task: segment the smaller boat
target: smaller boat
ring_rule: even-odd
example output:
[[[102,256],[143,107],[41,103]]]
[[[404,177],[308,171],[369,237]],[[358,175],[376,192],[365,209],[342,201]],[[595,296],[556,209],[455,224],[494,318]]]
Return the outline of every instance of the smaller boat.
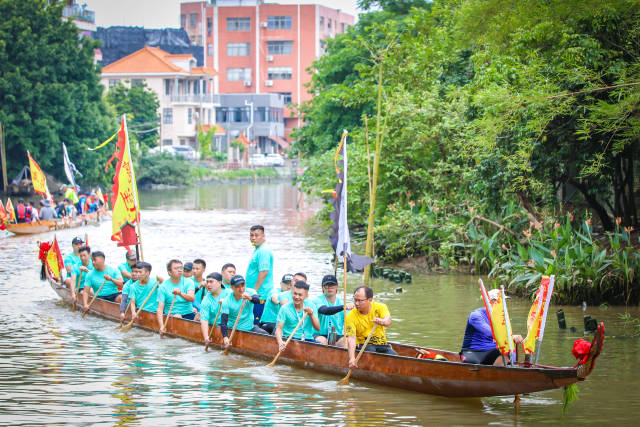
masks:
[[[43,233],[57,230],[75,228],[87,225],[91,223],[99,224],[100,220],[98,219],[89,221],[81,218],[77,218],[69,223],[65,223],[62,219],[50,220],[42,220],[30,223],[6,224],[6,229],[16,235],[29,235]]]

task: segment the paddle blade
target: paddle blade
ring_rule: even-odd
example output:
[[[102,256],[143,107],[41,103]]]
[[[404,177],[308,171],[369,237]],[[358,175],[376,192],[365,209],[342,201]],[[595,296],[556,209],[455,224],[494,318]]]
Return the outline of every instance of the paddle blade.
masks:
[[[223,352],[223,353],[225,356],[228,355],[229,349],[230,348],[226,348]]]
[[[340,386],[344,386],[349,385],[349,381],[350,373],[349,374],[339,381],[338,384]]]
[[[121,332],[126,332],[130,330],[132,328],[133,322],[132,322],[130,323],[129,323],[123,327],[122,326]]]
[[[113,329],[118,329],[122,328],[122,323],[121,323],[118,325]]]
[[[76,308],[75,304],[72,304],[71,311],[71,312],[75,312]]]

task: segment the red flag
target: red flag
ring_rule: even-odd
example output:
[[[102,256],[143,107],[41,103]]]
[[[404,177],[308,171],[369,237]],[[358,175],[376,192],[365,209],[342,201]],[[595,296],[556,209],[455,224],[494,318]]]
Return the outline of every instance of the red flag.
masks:
[[[50,276],[56,280],[61,280],[61,273],[64,267],[63,263],[63,259],[60,250],[56,237],[54,236],[53,242],[46,256],[45,264]]]
[[[0,224],[3,225],[7,223],[9,219],[7,213],[1,200],[0,201]]]

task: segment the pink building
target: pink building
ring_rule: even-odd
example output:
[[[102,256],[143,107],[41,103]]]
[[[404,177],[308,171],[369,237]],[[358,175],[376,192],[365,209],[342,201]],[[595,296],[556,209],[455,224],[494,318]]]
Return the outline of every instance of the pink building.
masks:
[[[283,96],[285,104],[293,103],[298,105],[312,97],[305,86],[312,78],[307,68],[324,53],[325,40],[338,34],[346,32],[347,28],[354,25],[354,17],[341,11],[314,4],[284,5],[263,2],[259,0],[217,0],[215,6],[206,1],[181,3],[181,27],[187,31],[192,43],[203,46],[205,65],[218,71],[218,75],[214,81],[214,93],[276,93]],[[285,108],[284,116],[287,137],[293,128],[300,125],[298,117],[292,117],[291,109]]]

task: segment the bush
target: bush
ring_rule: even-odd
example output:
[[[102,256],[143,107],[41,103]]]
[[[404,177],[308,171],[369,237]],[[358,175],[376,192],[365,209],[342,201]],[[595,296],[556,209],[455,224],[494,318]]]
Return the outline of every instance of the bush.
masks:
[[[175,157],[167,153],[160,153],[143,156],[137,169],[137,181],[139,185],[152,184],[185,185],[191,183],[191,170],[192,166],[184,158],[177,156]]]

